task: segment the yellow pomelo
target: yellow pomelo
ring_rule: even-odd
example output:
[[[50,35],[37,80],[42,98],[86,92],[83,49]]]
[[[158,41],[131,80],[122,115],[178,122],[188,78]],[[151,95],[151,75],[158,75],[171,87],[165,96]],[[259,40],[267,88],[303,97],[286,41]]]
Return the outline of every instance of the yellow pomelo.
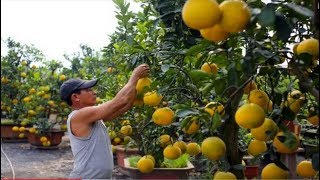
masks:
[[[165,147],[171,144],[172,144],[171,138],[168,134],[163,134],[165,135],[161,135],[159,138],[160,146],[164,148]]]
[[[18,137],[20,138],[24,138],[25,136],[25,134],[23,133],[19,133]]]
[[[210,160],[214,161],[219,159],[225,155],[226,150],[226,146],[224,142],[224,141],[217,137],[209,137],[204,140],[203,141],[201,145],[201,150],[202,154]]]
[[[244,88],[245,89],[243,89],[245,94],[248,94],[253,90],[257,89],[257,86],[255,82],[253,81],[251,81],[247,84],[246,85]]]
[[[181,149],[178,147],[172,145],[168,145],[163,151],[164,158],[165,156],[168,160],[169,159],[173,160],[179,158],[181,155]]]
[[[256,89],[255,89],[251,91],[250,92],[248,96],[248,99],[250,103],[253,103],[258,105],[264,109],[266,112],[268,109],[269,98],[268,96],[264,91]]]
[[[231,180],[237,180],[236,176],[232,173],[230,172],[229,172],[218,171],[214,174],[213,179],[214,180],[228,179]]]
[[[223,29],[227,32],[233,33],[242,31],[246,26],[249,23],[251,15],[250,10],[246,3],[244,1],[238,0],[224,0],[219,6],[222,13],[222,17],[220,23]]]
[[[255,139],[251,141],[248,147],[248,153],[253,156],[256,156],[261,154],[267,151],[267,146],[265,141],[260,141]]]
[[[200,127],[200,122],[196,119],[198,118],[192,118],[189,123],[191,124],[189,125],[187,125],[187,126],[183,128],[183,131],[187,134],[193,134],[197,133]]]
[[[218,23],[221,17],[221,12],[219,6],[219,5],[216,0],[187,0],[182,9],[182,18],[185,24],[190,28],[198,30],[211,27],[215,24]]]
[[[217,112],[222,116],[225,114],[224,106],[221,103],[217,102],[212,102],[208,103],[205,107],[205,111],[209,113],[211,117],[212,116],[213,117],[216,111]]]
[[[267,165],[262,169],[261,175],[261,179],[288,179],[289,177],[289,172],[279,167],[274,163],[271,163]]]
[[[201,148],[199,144],[195,142],[192,142],[187,144],[187,149],[186,153],[190,155],[190,156],[194,156],[199,154],[201,152]]]
[[[212,41],[217,43],[226,39],[229,37],[229,33],[227,32],[223,29],[222,28],[220,24],[216,24],[213,26],[208,28],[202,29],[200,31],[202,37],[207,40]]]
[[[310,122],[312,125],[317,126],[319,125],[319,116],[317,115],[313,115],[315,116],[311,116],[307,118],[308,122]]]
[[[32,127],[30,128],[29,129],[30,134],[31,133],[35,133],[36,131],[36,129]]]
[[[12,126],[12,131],[17,132],[19,131],[19,127],[18,126],[14,126],[13,128]]]
[[[140,172],[145,173],[149,173],[153,171],[154,169],[154,164],[151,158],[145,157],[141,157],[143,158],[140,158],[137,164],[137,168],[138,168]]]
[[[278,132],[276,136],[273,141],[273,146],[276,150],[277,152],[282,153],[288,154],[293,153],[297,150],[300,144],[300,140],[299,140],[298,136],[291,132],[286,133],[282,132]],[[285,141],[283,142],[282,142],[278,139],[281,139]],[[291,146],[289,147],[288,145],[287,147],[287,143]]]
[[[180,148],[181,152],[181,154],[184,154],[187,150],[187,144],[183,141],[176,141],[173,145],[173,146],[178,147]]]
[[[302,103],[300,99],[288,98],[284,103],[284,105],[290,109],[293,113],[297,114],[301,109]]]
[[[143,100],[144,104],[152,106],[158,106],[163,97],[164,96],[158,95],[156,91],[151,91],[153,92],[148,92],[144,94]]]
[[[268,141],[273,140],[278,131],[278,127],[276,123],[272,120],[266,117],[262,125],[256,128],[254,128],[250,129],[250,132],[254,138],[260,141]]]
[[[24,132],[25,130],[25,126],[24,128],[23,126],[19,128],[19,132]]]
[[[120,133],[124,135],[128,136],[132,134],[132,129],[131,125],[124,125],[126,126],[122,126],[120,130]]]
[[[207,63],[204,63],[201,68],[201,71],[203,71],[210,74],[217,74],[218,72],[218,66],[214,63],[209,63],[211,64]]]
[[[235,118],[236,122],[240,127],[248,129],[256,128],[262,125],[265,119],[265,113],[263,109],[258,105],[253,103],[248,103],[250,104],[245,104],[240,107],[236,112],[235,114]]]
[[[297,165],[296,170],[297,175],[304,178],[312,178],[316,175],[317,171],[313,169],[312,164],[312,162],[310,161],[304,160],[302,161]]]
[[[143,92],[143,91],[145,87],[149,87],[150,86],[152,81],[150,80],[152,79],[146,78],[142,78],[138,80],[136,87],[137,92],[139,93]]]
[[[152,160],[155,165],[155,162],[156,164],[155,159],[152,155],[148,154],[150,155],[146,155],[141,158],[148,158]]]
[[[317,39],[311,38],[309,39],[303,40],[303,41],[299,43],[296,50],[298,55],[302,54],[303,53],[307,53],[315,57],[318,57],[319,55],[319,41]]]
[[[40,140],[42,143],[48,141],[47,137],[43,136],[39,138],[41,139]]]
[[[287,98],[292,98],[298,100],[296,99],[305,100],[305,93],[304,95],[301,91],[297,90],[292,90],[294,91],[289,92]]]
[[[164,108],[159,108],[153,113],[152,118],[153,122],[158,125],[162,126],[166,126],[171,124],[173,122],[174,116],[174,112],[168,107],[162,107]]]

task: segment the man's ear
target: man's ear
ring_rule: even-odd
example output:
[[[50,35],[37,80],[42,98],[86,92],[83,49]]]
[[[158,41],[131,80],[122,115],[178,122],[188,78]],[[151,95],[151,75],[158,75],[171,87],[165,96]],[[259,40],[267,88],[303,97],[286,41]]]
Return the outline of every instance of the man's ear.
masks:
[[[78,94],[74,93],[71,95],[71,99],[74,99],[75,101],[79,101]]]

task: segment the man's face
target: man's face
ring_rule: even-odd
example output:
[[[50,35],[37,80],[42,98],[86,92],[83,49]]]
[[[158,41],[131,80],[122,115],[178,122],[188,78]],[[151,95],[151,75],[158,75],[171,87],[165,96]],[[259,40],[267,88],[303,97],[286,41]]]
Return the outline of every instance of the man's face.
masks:
[[[96,94],[94,90],[90,88],[86,89],[83,89],[81,90],[79,95],[78,96],[79,99],[81,104],[85,105],[86,106],[92,106],[96,104]]]

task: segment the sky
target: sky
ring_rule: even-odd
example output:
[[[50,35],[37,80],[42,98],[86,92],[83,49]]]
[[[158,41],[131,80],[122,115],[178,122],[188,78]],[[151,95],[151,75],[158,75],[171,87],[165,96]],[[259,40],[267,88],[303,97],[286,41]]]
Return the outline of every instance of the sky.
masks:
[[[80,44],[85,44],[96,50],[100,50],[109,43],[108,35],[110,35],[116,30],[117,22],[115,15],[116,8],[112,0],[1,0],[1,37],[2,41],[10,37],[17,42],[30,45],[32,44],[38,49],[42,51],[49,60],[53,59],[63,61],[63,54],[71,54],[80,51]],[[131,4],[130,9],[136,12],[139,8],[138,4],[131,0],[125,0]],[[6,54],[4,42],[1,42],[1,55],[4,56]]]

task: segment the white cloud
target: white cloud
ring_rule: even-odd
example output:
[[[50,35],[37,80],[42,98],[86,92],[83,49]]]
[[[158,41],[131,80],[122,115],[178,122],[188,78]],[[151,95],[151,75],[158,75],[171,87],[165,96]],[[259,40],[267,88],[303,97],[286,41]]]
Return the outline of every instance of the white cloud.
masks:
[[[70,54],[79,50],[80,50],[79,44],[86,44],[95,49],[98,50],[107,45],[109,41],[108,35],[110,35],[115,31],[117,24],[117,20],[115,17],[116,8],[114,4],[111,0],[1,0],[1,36],[4,40],[11,36],[16,41],[26,44],[33,44],[40,50],[50,59],[62,60],[64,53]],[[137,9],[139,7],[130,0],[129,2],[132,4],[133,9]],[[0,46],[4,46],[2,42]],[[3,51],[0,52],[3,56]]]

